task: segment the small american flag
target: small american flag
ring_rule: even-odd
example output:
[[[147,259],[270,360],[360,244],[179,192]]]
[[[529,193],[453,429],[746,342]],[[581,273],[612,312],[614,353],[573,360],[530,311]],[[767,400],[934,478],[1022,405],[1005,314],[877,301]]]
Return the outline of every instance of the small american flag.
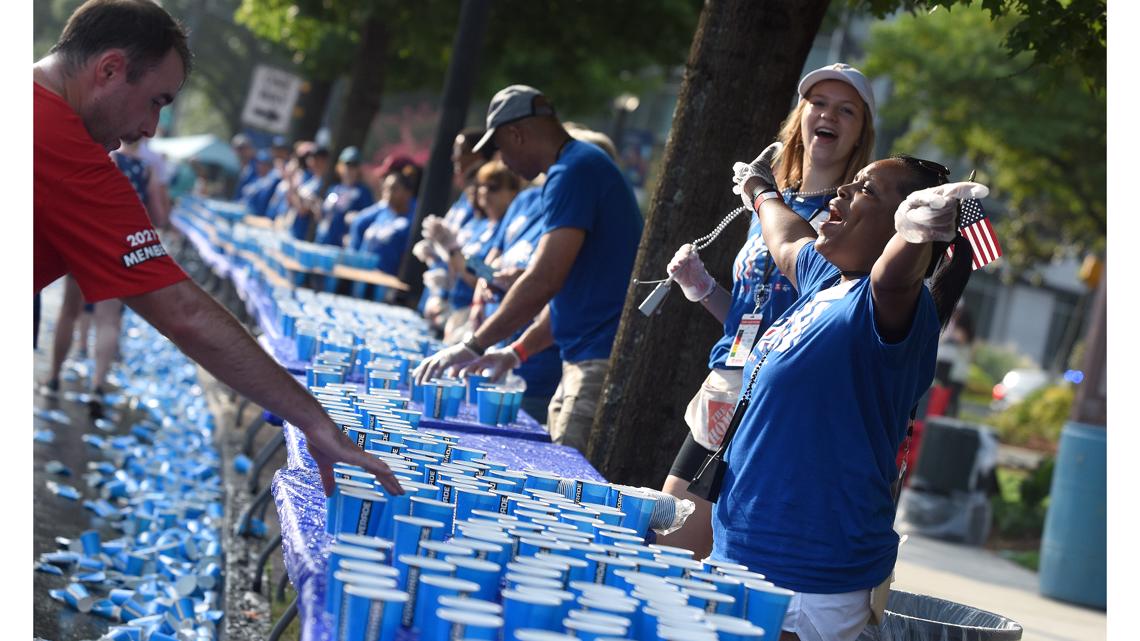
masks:
[[[979,269],[1002,256],[1002,250],[995,232],[978,199],[967,199],[961,202],[961,217],[959,227],[959,231],[970,243],[973,253],[972,265],[974,270]],[[947,256],[953,258],[953,245],[947,248]]]

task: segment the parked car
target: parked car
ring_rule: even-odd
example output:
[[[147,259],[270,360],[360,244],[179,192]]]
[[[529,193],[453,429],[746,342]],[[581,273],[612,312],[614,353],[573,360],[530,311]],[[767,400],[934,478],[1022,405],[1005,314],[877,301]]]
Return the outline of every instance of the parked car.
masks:
[[[1019,368],[1007,372],[1000,382],[993,386],[991,408],[998,412],[1024,399],[1034,391],[1050,384],[1053,377],[1046,371],[1034,368]]]

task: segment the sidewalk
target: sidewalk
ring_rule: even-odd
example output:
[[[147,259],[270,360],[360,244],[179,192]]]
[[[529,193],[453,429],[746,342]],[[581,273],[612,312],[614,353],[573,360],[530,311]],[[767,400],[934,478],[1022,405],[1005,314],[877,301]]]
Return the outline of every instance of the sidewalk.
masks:
[[[1106,613],[1042,597],[1038,591],[1038,575],[988,550],[911,535],[901,549],[893,588],[936,597],[986,610],[1014,620],[1024,627],[1024,641],[1093,641],[1106,638]]]

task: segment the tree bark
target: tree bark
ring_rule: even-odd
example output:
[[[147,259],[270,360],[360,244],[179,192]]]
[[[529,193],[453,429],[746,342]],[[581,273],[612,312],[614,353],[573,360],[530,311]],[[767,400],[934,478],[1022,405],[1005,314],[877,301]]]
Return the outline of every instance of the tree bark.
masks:
[[[690,52],[665,153],[663,175],[652,198],[634,269],[635,276],[646,280],[664,278],[667,263],[679,246],[705,234],[727,213],[743,203],[731,190],[731,167],[734,161],[750,161],[772,140],[792,104],[801,70],[827,7],[829,0],[709,0],[704,6]],[[709,349],[723,331],[719,323],[699,305],[674,292],[654,317],[646,318],[636,309],[651,288],[629,287],[590,441],[589,460],[610,481],[659,488],[688,429],[683,418],[685,408],[706,375]],[[741,215],[701,257],[721,285],[731,287],[731,264],[747,232]]]
[[[398,276],[411,289],[398,295],[396,300],[414,307],[422,294],[425,265],[411,254],[411,247],[421,236],[423,218],[429,214],[443,215],[450,205],[453,192],[451,153],[455,137],[463,128],[478,72],[490,9],[490,0],[463,0],[441,99],[442,107],[428,165],[422,183],[409,237],[409,244],[405,247]]]
[[[308,82],[308,90],[302,92],[298,100],[297,110],[299,113],[293,124],[292,130],[293,140],[314,140],[323,120],[323,116],[332,93],[333,81],[328,79],[320,79],[310,78]]]
[[[350,72],[349,86],[342,113],[332,129],[330,147],[330,160],[326,183],[330,185],[336,181],[336,159],[345,147],[363,145],[370,126],[380,108],[385,76],[385,64],[390,37],[383,17],[378,10],[367,17],[361,31],[361,41]]]

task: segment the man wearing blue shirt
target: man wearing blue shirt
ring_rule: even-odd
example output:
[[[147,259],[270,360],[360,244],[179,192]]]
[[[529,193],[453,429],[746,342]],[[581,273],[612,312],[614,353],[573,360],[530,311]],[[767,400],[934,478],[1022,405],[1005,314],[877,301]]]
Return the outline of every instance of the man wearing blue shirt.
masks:
[[[547,178],[541,197],[546,216],[543,232],[530,265],[504,298],[498,310],[466,341],[443,350],[423,362],[415,371],[419,382],[440,372],[476,361],[490,347],[535,319],[534,325],[512,346],[521,359],[552,343],[558,346],[563,362],[563,379],[550,408],[548,428],[554,441],[586,451],[595,409],[609,364],[609,355],[616,332],[643,225],[633,191],[619,169],[599,147],[573,139],[563,127],[548,99],[532,86],[512,85],[498,92],[489,104],[487,131],[474,150],[494,143],[508,167],[530,181],[545,171]]]

